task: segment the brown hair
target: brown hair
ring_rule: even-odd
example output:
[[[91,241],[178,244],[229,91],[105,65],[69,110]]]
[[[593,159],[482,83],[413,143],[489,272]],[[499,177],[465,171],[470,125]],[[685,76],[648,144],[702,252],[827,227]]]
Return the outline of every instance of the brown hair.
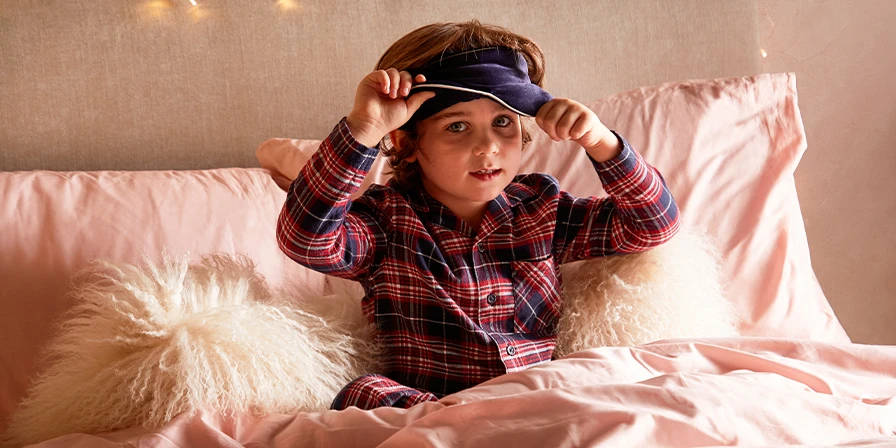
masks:
[[[527,62],[529,79],[535,84],[543,86],[545,70],[543,52],[534,41],[499,26],[484,24],[475,19],[468,22],[447,22],[430,24],[419,28],[407,34],[391,45],[381,57],[374,69],[381,70],[394,68],[400,71],[420,68],[440,54],[449,53],[492,46],[501,46],[515,50],[521,54]],[[384,155],[388,157],[394,181],[401,187],[419,186],[420,178],[419,166],[416,162],[409,163],[405,159],[413,154],[419,148],[418,143],[421,136],[419,131],[408,132],[396,131],[400,141],[390,145],[385,138],[381,147]],[[522,127],[524,148],[532,140],[524,120]]]

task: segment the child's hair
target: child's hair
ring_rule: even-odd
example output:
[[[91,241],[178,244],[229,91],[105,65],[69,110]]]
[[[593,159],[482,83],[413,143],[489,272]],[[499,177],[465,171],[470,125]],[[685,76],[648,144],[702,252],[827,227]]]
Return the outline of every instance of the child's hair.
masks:
[[[534,41],[499,26],[484,24],[475,19],[468,22],[453,22],[435,23],[421,27],[407,34],[391,45],[381,57],[376,66],[376,70],[394,68],[400,71],[420,68],[439,55],[485,47],[496,46],[506,47],[518,51],[528,63],[528,74],[531,82],[543,87],[545,70],[543,52]],[[405,188],[420,185],[420,172],[418,163],[409,163],[405,159],[413,154],[418,148],[418,143],[421,136],[419,122],[416,131],[410,132],[398,131],[401,141],[390,144],[384,140],[381,146],[384,155],[389,158],[393,178],[397,185]],[[526,124],[529,119],[522,122],[523,148],[532,140]]]

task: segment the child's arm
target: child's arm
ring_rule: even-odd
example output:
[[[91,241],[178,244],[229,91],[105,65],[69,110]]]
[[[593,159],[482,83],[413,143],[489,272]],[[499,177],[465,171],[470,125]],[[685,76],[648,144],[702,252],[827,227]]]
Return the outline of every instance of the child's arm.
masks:
[[[605,127],[591,110],[577,102],[566,99],[555,99],[543,106],[536,116],[536,122],[554,140],[574,140],[586,149],[609,197],[576,198],[566,193],[561,193],[558,205],[554,246],[558,261],[562,263],[616,253],[631,253],[645,250],[668,241],[679,229],[679,210],[660,173],[650,165],[620,137]]]
[[[387,220],[374,197],[362,197],[352,203],[349,196],[357,191],[375,159],[378,151],[376,145],[386,133],[404,124],[430,95],[419,94],[405,101],[405,96],[412,83],[409,74],[391,69],[374,71],[363,79],[359,85],[353,110],[346,119],[341,121],[303,168],[288,190],[286,200],[277,223],[277,239],[281,250],[298,263],[321,272],[347,278],[359,278],[366,273],[379,249],[385,247]]]

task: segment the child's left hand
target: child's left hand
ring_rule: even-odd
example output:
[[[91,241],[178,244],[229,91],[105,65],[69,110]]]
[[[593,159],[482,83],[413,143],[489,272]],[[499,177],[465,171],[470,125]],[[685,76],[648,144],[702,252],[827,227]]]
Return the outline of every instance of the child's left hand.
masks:
[[[538,125],[553,141],[573,140],[582,146],[592,158],[599,162],[607,161],[617,156],[621,151],[621,144],[618,138],[604,125],[600,121],[594,112],[580,103],[570,99],[562,98],[554,98],[540,108],[536,115],[535,120]]]

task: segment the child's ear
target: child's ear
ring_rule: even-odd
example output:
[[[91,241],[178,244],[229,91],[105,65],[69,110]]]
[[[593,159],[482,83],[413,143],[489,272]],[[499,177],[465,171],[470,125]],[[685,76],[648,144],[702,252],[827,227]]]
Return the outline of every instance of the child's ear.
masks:
[[[393,146],[400,151],[407,143],[407,138],[406,134],[402,131],[395,130],[388,133]],[[414,153],[404,159],[406,161],[409,163],[414,163],[417,159],[416,150]]]

